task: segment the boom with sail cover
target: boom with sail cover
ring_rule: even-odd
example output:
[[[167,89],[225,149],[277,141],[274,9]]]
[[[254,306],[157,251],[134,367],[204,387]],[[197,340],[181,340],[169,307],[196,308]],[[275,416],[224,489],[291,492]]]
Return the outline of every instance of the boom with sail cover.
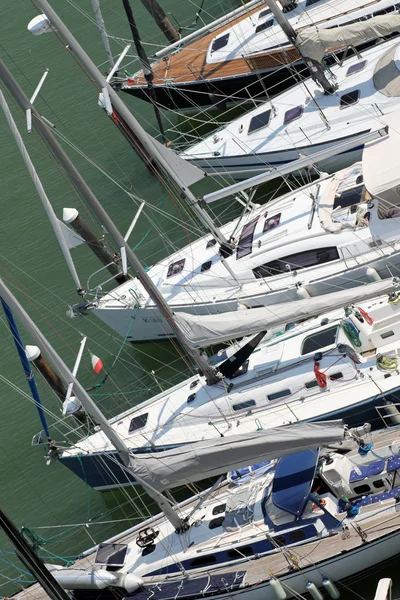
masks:
[[[158,453],[137,454],[133,463],[133,473],[137,475],[152,488],[161,492],[167,489],[219,475],[257,462],[270,460],[289,455],[308,449],[344,440],[345,430],[342,421],[329,421],[316,423],[300,423],[272,428],[265,430],[221,438],[217,440],[207,440],[187,445],[163,452],[162,456]]]
[[[377,296],[389,293],[394,290],[395,284],[391,279],[363,285],[297,301],[240,311],[206,315],[196,315],[180,312],[175,313],[175,321],[181,329],[187,341],[195,347],[200,347],[204,348],[217,343],[246,336],[291,322],[321,314],[328,311],[337,309],[353,303],[361,302]]]
[[[312,28],[303,29],[297,33],[296,42],[296,46],[302,55],[316,61],[321,62],[326,52],[331,49],[336,49],[352,45],[356,45],[368,40],[387,36],[395,32],[400,32],[400,15],[389,13],[390,14],[380,15],[364,21],[359,21],[345,26],[328,29]]]

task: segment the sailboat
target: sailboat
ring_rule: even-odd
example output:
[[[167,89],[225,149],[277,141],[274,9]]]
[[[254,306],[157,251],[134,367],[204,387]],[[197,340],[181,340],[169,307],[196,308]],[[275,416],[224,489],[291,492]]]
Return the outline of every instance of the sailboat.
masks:
[[[172,109],[194,109],[211,105],[223,106],[227,103],[249,101],[249,98],[260,100],[293,82],[293,73],[304,68],[300,54],[287,39],[265,2],[250,2],[197,32],[189,35],[155,54],[156,61],[151,65],[154,75],[153,85],[158,105]],[[361,3],[349,0],[338,5],[333,1],[306,0],[294,1],[282,0],[282,5],[288,20],[295,30],[300,32],[312,26],[333,31],[338,27],[395,11],[397,6],[392,0],[381,0],[374,2]],[[142,71],[113,79],[113,86],[129,94],[150,101],[146,80]]]
[[[236,179],[246,178],[262,172],[272,166],[278,167],[306,155],[328,148],[342,140],[357,139],[384,121],[384,117],[399,108],[399,41],[395,38],[368,49],[330,68],[330,76],[339,88],[331,93],[322,93],[320,87],[310,79],[295,85],[290,89],[243,115],[204,139],[183,150],[181,156],[209,173],[221,173],[230,174]],[[302,52],[317,62],[321,62],[325,51],[333,45],[369,36],[381,26],[395,30],[400,28],[400,15],[393,15],[389,17],[380,17],[355,25],[322,32],[318,30],[298,34],[297,43]],[[334,157],[320,163],[320,168],[329,172],[348,166],[352,162],[360,158],[363,145],[362,141],[351,153],[339,153]]]
[[[400,517],[397,510],[399,491],[398,473],[400,468],[398,443],[392,441],[396,431],[388,429],[371,436],[369,424],[350,430],[340,421],[292,425],[202,442],[160,454],[156,453],[132,457],[121,434],[112,429],[103,415],[0,278],[0,296],[37,343],[44,349],[65,379],[72,384],[79,400],[114,446],[124,466],[158,504],[162,513],[88,551],[70,569],[48,564],[54,579],[78,599],[114,596],[140,599],[212,596],[219,598],[238,596],[245,598],[286,598],[325,587],[333,598],[338,597],[337,584],[396,557],[400,535]],[[228,477],[218,480],[213,487],[177,506],[163,493],[182,483],[196,482],[208,475],[224,475],[228,471]]]

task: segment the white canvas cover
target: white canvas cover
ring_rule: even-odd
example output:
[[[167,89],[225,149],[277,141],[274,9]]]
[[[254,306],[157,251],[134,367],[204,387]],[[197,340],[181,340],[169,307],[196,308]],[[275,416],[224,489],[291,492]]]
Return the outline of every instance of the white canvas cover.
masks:
[[[228,340],[239,338],[266,330],[305,318],[319,315],[329,311],[344,307],[349,304],[361,302],[393,291],[394,285],[391,279],[358,286],[316,297],[278,304],[265,307],[211,315],[193,315],[181,312],[175,313],[175,319],[186,339],[194,347],[205,347]]]
[[[189,444],[160,453],[137,454],[132,459],[133,474],[137,474],[145,483],[159,491],[222,474],[234,469],[296,453],[308,449],[344,440],[345,430],[342,420],[314,423],[299,423],[257,431]]]
[[[389,135],[378,139],[365,145],[362,160],[364,180],[366,188],[371,195],[378,196],[386,191],[396,187],[400,185],[400,170],[399,166],[400,146],[400,111],[395,111],[388,115],[380,117],[382,124],[389,126]]]
[[[321,62],[325,54],[328,50],[344,47],[351,44],[356,45],[367,40],[387,36],[394,32],[400,31],[400,15],[391,13],[374,17],[365,21],[361,21],[344,26],[330,29],[307,28],[298,32],[296,39],[296,46],[302,55],[315,60]]]

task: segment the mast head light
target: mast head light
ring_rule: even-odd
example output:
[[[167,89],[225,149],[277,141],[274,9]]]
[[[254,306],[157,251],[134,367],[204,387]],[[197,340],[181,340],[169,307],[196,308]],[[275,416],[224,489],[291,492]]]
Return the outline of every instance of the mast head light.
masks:
[[[29,23],[27,27],[28,31],[34,35],[40,35],[44,33],[52,32],[52,28],[49,19],[44,14],[40,14],[32,19]]]

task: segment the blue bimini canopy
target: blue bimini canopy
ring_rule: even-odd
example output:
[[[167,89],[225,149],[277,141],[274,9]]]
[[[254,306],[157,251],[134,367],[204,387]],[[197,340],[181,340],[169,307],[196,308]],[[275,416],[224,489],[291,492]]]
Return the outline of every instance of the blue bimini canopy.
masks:
[[[272,501],[275,506],[299,518],[305,508],[314,478],[319,456],[319,449],[308,450],[281,458],[277,464],[276,471],[272,486]]]

